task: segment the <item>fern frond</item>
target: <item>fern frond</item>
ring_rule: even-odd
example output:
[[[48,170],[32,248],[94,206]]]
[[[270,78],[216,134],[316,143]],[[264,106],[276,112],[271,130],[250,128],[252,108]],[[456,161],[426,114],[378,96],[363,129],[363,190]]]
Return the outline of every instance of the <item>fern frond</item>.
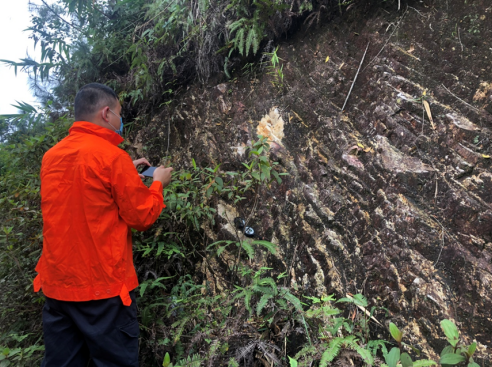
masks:
[[[274,292],[274,294],[277,294],[277,285],[275,281],[275,280],[270,277],[265,277],[267,278],[263,278],[258,281],[258,285],[262,286],[265,285],[270,285]]]
[[[276,295],[276,293],[272,288],[258,285],[253,285],[252,288],[253,291],[259,293],[263,294]]]
[[[297,297],[292,294],[287,290],[284,288],[281,294],[282,297],[294,305],[294,306],[298,311],[302,311],[302,307],[301,302]]]
[[[263,294],[260,300],[257,305],[257,314],[258,316],[262,313],[261,312],[268,302],[273,296],[268,294]]]
[[[175,367],[200,367],[201,361],[202,361],[200,356],[199,354],[195,354],[192,356],[188,356],[190,357],[178,361]]]
[[[242,247],[245,251],[249,258],[249,259],[253,259],[254,255],[254,250],[252,246],[247,242],[246,243],[245,241],[241,243]],[[237,33],[240,35],[242,30]],[[243,46],[240,45],[240,49],[241,50]],[[241,53],[242,56],[242,52],[240,50]]]
[[[371,352],[373,356],[376,356],[378,349],[381,348],[383,355],[384,358],[386,358],[388,351],[386,347],[386,344],[387,342],[383,340],[371,340],[367,343],[367,347]]]
[[[372,366],[374,363],[374,359],[369,350],[362,347],[358,344],[358,343],[354,342],[350,344],[350,349],[352,349],[356,351],[361,357],[367,365]]]
[[[304,347],[295,355],[294,359],[298,360],[302,358],[312,357],[313,355],[317,353],[317,348],[311,345],[309,345]]]
[[[250,304],[251,298],[253,294],[251,291],[247,290],[245,290],[245,307],[251,314],[252,312],[252,310]]]
[[[275,255],[277,254],[278,246],[268,241],[262,240],[257,240],[252,243],[252,244],[257,245],[261,245],[274,255]],[[249,38],[249,33],[248,36]],[[256,53],[255,51],[254,53]]]
[[[330,342],[327,349],[323,352],[320,362],[319,367],[327,367],[328,363],[332,361],[336,358],[339,353],[343,343],[344,338],[338,337],[337,337],[330,341]]]
[[[207,354],[207,359],[209,359],[209,363],[211,362],[210,360],[214,358],[218,349],[220,348],[221,344],[219,340],[215,340],[211,343],[209,351]]]
[[[286,310],[288,308],[288,304],[287,303],[284,299],[277,299],[276,302],[283,310]]]
[[[254,26],[250,28],[246,39],[246,57],[248,54],[252,44],[255,37],[255,28]],[[254,55],[256,53],[255,51]]]
[[[237,30],[238,28],[242,27],[243,24],[245,20],[246,19],[242,18],[238,20],[229,25],[228,27],[231,34]]]

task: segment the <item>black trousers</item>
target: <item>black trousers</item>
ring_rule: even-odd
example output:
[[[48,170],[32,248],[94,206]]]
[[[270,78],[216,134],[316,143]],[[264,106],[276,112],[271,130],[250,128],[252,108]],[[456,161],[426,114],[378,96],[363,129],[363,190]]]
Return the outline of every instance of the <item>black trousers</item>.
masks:
[[[138,347],[139,327],[137,319],[137,310],[134,290],[130,294],[133,303],[129,306],[124,306],[119,296],[107,299],[82,302],[73,302],[61,301],[47,298],[43,310],[43,326],[45,346],[45,356],[41,367],[85,367],[89,366],[104,367],[138,367]]]

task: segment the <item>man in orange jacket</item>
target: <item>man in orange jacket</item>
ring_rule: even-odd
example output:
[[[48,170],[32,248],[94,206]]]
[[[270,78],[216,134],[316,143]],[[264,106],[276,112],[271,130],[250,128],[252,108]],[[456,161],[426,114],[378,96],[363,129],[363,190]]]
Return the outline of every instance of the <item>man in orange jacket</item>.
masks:
[[[43,290],[46,300],[43,310],[43,327],[45,343],[45,356],[42,367],[86,367],[90,359],[96,367],[138,366],[138,327],[134,289],[139,285],[133,263],[131,229],[146,230],[156,221],[164,207],[162,189],[170,183],[172,168],[158,167],[153,174],[153,184],[148,188],[143,184],[136,169],[139,164],[150,164],[144,159],[133,161],[127,153],[116,146],[123,141],[122,130],[121,106],[114,91],[105,85],[94,83],[82,87],[75,98],[75,122],[69,130],[69,135],[48,151],[43,158],[41,170],[41,206],[43,217],[43,251],[36,268],[38,274],[34,281],[35,291]]]

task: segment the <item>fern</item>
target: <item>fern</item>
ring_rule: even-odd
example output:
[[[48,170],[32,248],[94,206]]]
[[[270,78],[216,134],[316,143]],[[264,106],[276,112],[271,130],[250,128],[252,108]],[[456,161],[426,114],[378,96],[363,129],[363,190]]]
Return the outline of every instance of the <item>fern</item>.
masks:
[[[241,55],[245,54],[244,53],[244,44],[245,38],[244,34],[245,32],[245,28],[241,28],[236,34],[236,37],[234,38],[234,42],[238,49]]]
[[[330,341],[330,342],[327,349],[323,352],[320,362],[319,367],[327,367],[328,363],[334,360],[339,353],[343,344],[343,342],[344,338],[338,337],[337,337]]]
[[[248,34],[246,41],[246,57],[248,53],[251,47],[251,46],[256,38],[256,27],[254,26],[250,28]],[[255,51],[254,54],[256,53]]]
[[[193,317],[193,315],[189,315],[182,318],[182,319],[177,321],[170,326],[173,328],[178,326],[174,336],[174,342],[176,343],[180,338],[184,330],[185,326],[189,320]]]
[[[231,33],[234,33],[238,28],[242,27],[245,20],[246,19],[242,18],[234,22],[230,25],[229,24],[229,29]]]
[[[288,306],[287,302],[283,299],[277,299],[276,302],[280,307],[281,309],[286,310],[287,310]]]
[[[374,364],[374,360],[372,355],[370,351],[369,350],[362,347],[356,342],[355,341],[349,344],[350,349],[352,349],[356,351],[361,357],[367,365],[371,366]]]
[[[252,246],[247,242],[245,242],[245,241],[241,243],[242,248],[244,249],[247,254],[250,260],[251,259],[254,257],[254,250]]]
[[[383,340],[371,340],[367,343],[367,347],[371,352],[373,356],[376,356],[378,349],[381,348],[383,355],[384,358],[386,358],[388,351],[386,347],[386,344],[387,342]]]
[[[283,289],[281,295],[282,297],[294,305],[294,306],[298,311],[302,312],[302,307],[301,302],[297,297],[290,293],[287,289]]]
[[[253,293],[249,290],[245,290],[245,308],[251,313],[252,313],[252,309],[250,305],[250,303]]]
[[[278,254],[277,253],[277,249],[278,249],[277,245],[274,244],[268,241],[261,240],[257,240],[252,243],[252,244],[256,245],[260,245],[264,247],[274,255]]]
[[[304,347],[295,355],[294,359],[298,360],[302,358],[305,358],[310,357],[308,358],[312,360],[312,356],[314,356],[317,352],[317,348],[311,345],[309,345]]]
[[[228,367],[239,367],[239,365],[235,359],[234,358],[230,358],[229,362],[228,363]]]
[[[277,285],[274,279],[270,278],[271,277],[267,277],[259,280],[257,284],[260,286],[266,285],[270,285],[275,295],[277,294]]]
[[[195,354],[192,356],[188,356],[190,357],[178,361],[175,367],[200,367],[200,365],[202,360],[199,354]]]
[[[207,354],[207,358],[209,361],[209,365],[212,361],[212,360],[216,355],[217,350],[221,347],[221,344],[219,340],[215,340],[211,343],[210,348]]]
[[[276,295],[276,294],[275,290],[269,287],[262,286],[258,285],[253,285],[252,288],[253,291],[258,293],[265,294],[269,294],[273,296]]]
[[[263,294],[260,300],[257,305],[257,314],[258,316],[262,313],[261,312],[268,302],[273,296],[269,294]]]

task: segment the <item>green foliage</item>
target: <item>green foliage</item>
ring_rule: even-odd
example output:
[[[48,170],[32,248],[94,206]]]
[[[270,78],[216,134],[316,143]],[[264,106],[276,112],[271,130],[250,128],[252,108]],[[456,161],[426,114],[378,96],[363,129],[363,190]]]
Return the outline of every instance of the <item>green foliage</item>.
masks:
[[[441,321],[441,326],[447,338],[447,341],[452,345],[450,346],[456,347],[456,346],[459,341],[459,334],[458,330],[453,322],[449,320],[446,319]]]
[[[40,187],[39,174],[42,156],[48,149],[66,135],[69,121],[64,116],[53,123],[50,121],[49,110],[38,111],[27,104],[18,104],[23,113],[0,117],[7,127],[3,132],[3,142],[0,146],[0,220],[2,224],[0,229],[0,342],[4,365],[29,366],[39,363],[43,349],[40,339],[42,329],[40,315],[43,298],[32,291],[32,280],[34,276],[34,268],[41,252],[42,236],[42,220],[39,196]]]
[[[458,329],[454,323],[450,320],[445,319],[441,321],[441,327],[450,345],[446,346],[442,351],[440,357],[440,363],[443,365],[456,365],[464,362],[469,367],[476,365],[473,356],[477,346],[476,341],[468,346],[464,344],[460,344],[459,333]]]
[[[284,82],[283,65],[280,65],[280,60],[283,60],[278,57],[277,53],[278,49],[278,45],[273,52],[264,54],[269,60],[267,67],[267,74],[272,75],[273,79],[271,82],[273,86],[283,90],[284,86]]]
[[[390,323],[389,327],[391,335],[398,343],[401,343],[403,335],[403,334],[394,323]]]

